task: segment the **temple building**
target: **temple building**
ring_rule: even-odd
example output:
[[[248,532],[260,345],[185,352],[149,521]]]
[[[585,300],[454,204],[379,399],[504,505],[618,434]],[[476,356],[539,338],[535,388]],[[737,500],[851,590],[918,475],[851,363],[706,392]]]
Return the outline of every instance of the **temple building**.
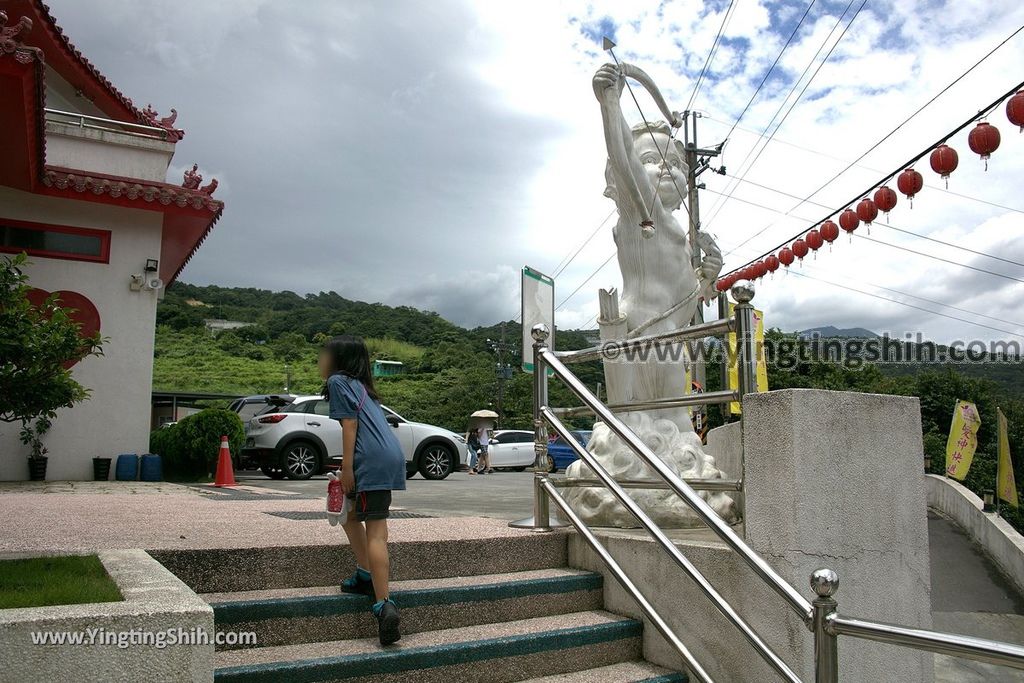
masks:
[[[176,111],[162,117],[149,106],[141,109],[114,87],[69,40],[40,0],[5,0],[0,8],[0,253],[28,253],[31,264],[25,269],[37,296],[59,291],[62,304],[73,308],[85,332],[98,330],[106,339],[103,356],[86,358],[73,367],[74,377],[92,392],[89,400],[59,412],[45,441],[49,456],[47,480],[92,479],[92,458],[147,452],[151,415],[151,390],[156,307],[164,289],[174,281],[221,216],[223,203],[211,197],[218,183],[214,178],[204,185],[197,166],[185,172],[183,182],[167,183],[168,168],[184,132],[175,127]],[[18,440],[18,424],[0,423],[0,480],[28,479],[27,450]]]

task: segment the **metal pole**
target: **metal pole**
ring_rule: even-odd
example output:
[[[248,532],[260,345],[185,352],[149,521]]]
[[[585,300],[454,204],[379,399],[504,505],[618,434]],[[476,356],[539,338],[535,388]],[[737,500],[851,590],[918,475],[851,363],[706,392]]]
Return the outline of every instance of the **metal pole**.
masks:
[[[691,260],[691,267],[697,269],[701,266],[702,253],[697,241],[697,235],[700,228],[697,174],[699,159],[697,152],[696,112],[684,112],[684,126],[687,131],[684,145],[687,168],[687,181],[689,228],[688,232],[692,255]],[[706,370],[704,356],[700,354],[697,358],[691,359],[691,379],[706,390]],[[698,325],[704,322],[703,309],[698,302],[691,324]],[[693,134],[691,139],[689,133],[690,117],[693,121]]]
[[[817,597],[813,601],[813,618],[811,626],[814,634],[815,677],[816,683],[838,683],[838,659],[837,636],[830,631],[829,623],[836,613],[837,603],[833,596],[838,589],[838,576],[833,570],[824,568],[814,571],[810,578],[810,584]]]
[[[729,360],[727,351],[721,355],[720,376],[721,384],[720,389],[724,391],[729,388]],[[718,314],[719,320],[726,320],[729,316],[729,304],[727,292],[720,292],[718,298]],[[723,350],[726,350],[727,344],[727,339],[722,339]],[[722,410],[726,412],[723,418],[727,416],[727,408]]]
[[[748,393],[755,393],[757,389],[757,350],[755,342],[755,328],[754,309],[750,301],[754,298],[755,290],[753,283],[745,280],[736,283],[731,290],[732,296],[737,302],[734,308],[736,319],[738,379],[740,400]]]
[[[508,526],[515,528],[524,528],[539,532],[550,532],[553,528],[566,526],[566,523],[550,514],[550,501],[543,485],[550,468],[550,462],[547,450],[547,428],[541,416],[541,409],[548,406],[548,386],[547,367],[543,356],[548,350],[546,342],[550,335],[547,325],[541,323],[532,328],[531,335],[534,340],[533,351],[534,394],[533,415],[535,461],[533,483],[533,516],[525,519],[512,522]]]

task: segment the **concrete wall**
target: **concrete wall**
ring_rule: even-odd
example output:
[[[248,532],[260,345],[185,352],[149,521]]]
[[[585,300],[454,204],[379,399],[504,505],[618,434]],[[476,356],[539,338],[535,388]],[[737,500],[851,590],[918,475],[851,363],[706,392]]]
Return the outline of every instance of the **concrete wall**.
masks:
[[[743,470],[742,422],[734,422],[714,428],[708,432],[705,452],[714,457],[716,465],[724,474],[726,479],[742,479]]]
[[[810,600],[809,575],[821,566],[835,569],[840,577],[839,606],[841,614],[930,628],[930,582],[926,506],[918,399],[810,390],[788,390],[745,396],[742,433],[745,455],[746,535],[748,544]],[[750,646],[660,548],[639,532],[601,531],[613,554],[653,601],[716,680],[739,681],[779,680]],[[692,540],[692,533],[675,532],[683,551],[762,637],[805,680],[813,680],[813,638],[797,615],[720,542]],[[914,651],[844,638],[839,644],[842,681],[932,681],[932,656]],[[671,667],[680,663],[654,628],[645,629],[645,655],[654,662]],[[636,607],[610,576],[606,583],[606,603],[612,611],[637,617]],[[580,538],[570,540],[570,565],[601,571],[601,567]]]
[[[972,539],[979,544],[996,564],[1014,583],[1018,591],[1024,593],[1024,537],[999,516],[983,511],[983,501],[967,488],[952,479],[936,475],[926,475],[928,506],[950,518],[963,528]]]
[[[0,217],[63,225],[112,230],[110,264],[32,257],[27,271],[31,285],[48,291],[67,290],[80,292],[94,303],[101,317],[101,334],[109,338],[102,357],[85,359],[73,368],[75,379],[92,390],[91,398],[71,409],[60,410],[44,443],[49,450],[47,479],[92,479],[92,457],[111,457],[123,452],[147,452],[151,412],[152,364],[157,293],[149,291],[131,292],[128,285],[131,274],[141,272],[147,258],[160,258],[162,214],[158,212],[41,196],[0,187]],[[27,480],[26,450],[17,439],[18,425],[0,422],[0,480]]]
[[[124,601],[118,602],[0,610],[0,678],[6,681],[74,681],[81,683],[120,681],[150,681],[159,671],[159,680],[208,682],[213,679],[214,653],[214,622],[212,609],[179,579],[141,550],[100,551],[99,558],[121,591]],[[32,633],[83,633],[82,638],[104,638],[102,634],[180,632],[186,634],[204,632],[210,639],[205,643],[168,645],[162,648],[151,643],[119,647],[115,644],[73,645],[32,644]],[[137,639],[155,637],[136,635]]]
[[[49,165],[91,172],[158,182],[167,182],[167,169],[174,152],[174,144],[157,139],[125,134],[111,130],[101,130],[85,128],[51,120],[46,122],[46,160]]]

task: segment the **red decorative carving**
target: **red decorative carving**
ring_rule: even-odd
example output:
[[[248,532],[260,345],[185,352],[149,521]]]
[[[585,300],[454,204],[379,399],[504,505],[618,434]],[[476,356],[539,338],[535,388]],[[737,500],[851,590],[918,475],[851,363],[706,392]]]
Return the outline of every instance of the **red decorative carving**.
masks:
[[[216,187],[215,178],[206,188],[194,189],[164,184],[153,184],[129,183],[116,179],[77,174],[73,172],[47,168],[43,180],[44,185],[62,190],[69,189],[82,193],[89,191],[96,195],[107,195],[117,198],[122,197],[131,200],[141,200],[148,203],[157,202],[165,206],[173,203],[180,207],[190,207],[194,209],[206,209],[213,212],[219,212],[223,207],[223,203],[213,199],[209,196]]]
[[[16,61],[26,64],[36,59],[42,59],[42,54],[38,49],[26,46],[20,40],[27,35],[31,29],[33,24],[30,18],[26,16],[22,16],[15,25],[7,26],[8,16],[4,11],[0,10],[0,55],[13,54]]]
[[[198,165],[194,164],[191,170],[186,170],[184,173],[184,181],[181,186],[188,189],[198,189],[203,179],[202,175],[198,174]]]
[[[173,107],[171,110],[171,116],[160,118],[158,112],[148,103],[144,110],[142,110],[142,114],[147,124],[164,129],[168,134],[169,139],[175,142],[184,137],[184,131],[174,127],[173,124],[177,117],[177,112]]]
[[[218,182],[216,178],[213,178],[207,185],[200,188],[199,191],[207,196],[211,196],[218,186]]]

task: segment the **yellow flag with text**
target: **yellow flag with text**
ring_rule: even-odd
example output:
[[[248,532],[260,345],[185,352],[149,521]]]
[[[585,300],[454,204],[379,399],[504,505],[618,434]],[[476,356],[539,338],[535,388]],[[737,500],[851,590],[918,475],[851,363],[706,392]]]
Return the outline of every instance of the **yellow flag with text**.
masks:
[[[758,357],[756,376],[756,388],[759,393],[768,391],[768,382],[766,356],[764,341],[764,319],[763,312],[755,309],[754,313],[755,327],[754,334],[755,352]],[[728,368],[728,388],[735,391],[739,389],[738,362],[738,340],[735,332],[730,332],[727,336],[728,349],[725,361],[729,363]],[[730,414],[737,415],[742,413],[741,403],[736,401],[730,403]],[[729,316],[734,316],[734,304],[729,303]]]
[[[977,434],[981,421],[975,404],[967,401],[957,401],[946,449],[946,475],[956,479],[962,481],[968,473],[977,445]]]
[[[1005,501],[1015,508],[1019,506],[1011,455],[1010,455],[1007,421],[1005,415],[997,407],[998,431],[998,458],[997,491],[999,499]]]

